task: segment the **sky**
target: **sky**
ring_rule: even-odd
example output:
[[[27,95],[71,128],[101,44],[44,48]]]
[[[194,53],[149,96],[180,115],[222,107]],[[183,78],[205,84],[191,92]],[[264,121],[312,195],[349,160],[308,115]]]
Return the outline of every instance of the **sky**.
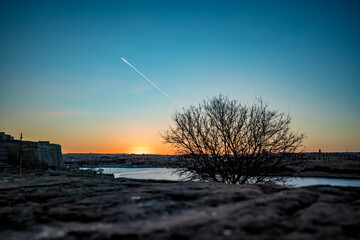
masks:
[[[172,124],[171,116],[178,110],[197,104],[220,93],[244,103],[252,103],[260,96],[272,109],[291,113],[293,130],[305,133],[304,151],[343,152],[360,150],[360,1],[352,1],[187,1],[11,1],[0,1],[0,130],[18,138],[22,132],[25,140],[35,141],[48,140],[61,145],[63,153],[137,153],[170,154],[174,153],[170,146],[164,144],[160,134]],[[144,74],[179,104],[180,108],[124,62],[121,58],[125,59]]]

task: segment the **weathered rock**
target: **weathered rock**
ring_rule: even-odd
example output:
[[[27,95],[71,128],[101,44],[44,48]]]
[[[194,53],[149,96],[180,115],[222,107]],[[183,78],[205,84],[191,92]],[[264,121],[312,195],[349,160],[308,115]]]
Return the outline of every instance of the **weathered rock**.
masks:
[[[297,188],[286,188],[278,186],[256,185],[243,185],[245,186],[206,183],[151,181],[142,181],[93,177],[0,177],[0,239],[151,239],[323,239],[360,239],[360,188],[320,186]]]

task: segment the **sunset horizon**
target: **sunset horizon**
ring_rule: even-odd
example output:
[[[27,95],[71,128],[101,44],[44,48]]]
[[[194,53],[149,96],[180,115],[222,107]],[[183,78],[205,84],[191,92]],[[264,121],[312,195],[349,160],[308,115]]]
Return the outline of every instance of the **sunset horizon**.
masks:
[[[178,155],[176,149],[166,144],[162,143],[163,140],[159,133],[159,140],[160,144],[157,143],[159,142],[151,143],[151,141],[147,141],[139,142],[142,144],[138,144],[129,141],[125,143],[116,145],[110,145],[111,141],[105,142],[100,146],[98,146],[99,144],[95,141],[85,147],[79,146],[75,143],[71,143],[69,148],[64,148],[64,144],[58,141],[47,138],[43,138],[39,139],[28,137],[23,135],[23,141],[32,141],[36,142],[41,141],[48,141],[53,144],[57,144],[61,145],[63,154],[75,153],[84,154],[140,154],[163,155]],[[356,152],[360,152],[360,151],[352,151],[348,149],[342,150],[333,149],[325,148],[316,148],[300,147],[297,152],[300,153],[302,152],[307,153],[317,152],[321,151],[323,153],[337,153]],[[5,132],[5,134],[8,134],[14,137],[15,140],[19,140],[19,137],[15,136],[9,132]],[[135,137],[133,140],[137,142]],[[103,148],[100,147],[103,146]]]

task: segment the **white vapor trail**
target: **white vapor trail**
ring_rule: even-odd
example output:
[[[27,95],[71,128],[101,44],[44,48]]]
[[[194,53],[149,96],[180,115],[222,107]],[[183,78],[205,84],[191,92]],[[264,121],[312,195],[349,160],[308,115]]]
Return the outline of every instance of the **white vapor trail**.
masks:
[[[181,106],[171,97],[166,93],[159,87],[153,82],[149,79],[142,73],[133,66],[127,61],[123,58],[121,56],[121,59],[131,67],[138,73],[143,77],[155,87],[162,93],[171,100],[179,107]]]

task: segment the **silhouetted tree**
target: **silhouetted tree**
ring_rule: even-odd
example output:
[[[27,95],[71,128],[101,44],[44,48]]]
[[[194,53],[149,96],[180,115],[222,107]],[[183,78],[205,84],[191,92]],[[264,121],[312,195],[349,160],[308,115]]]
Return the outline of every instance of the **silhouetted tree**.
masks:
[[[196,107],[192,106],[180,112],[176,112],[173,116],[174,125],[169,128],[162,136],[165,141],[177,148],[178,153],[188,157],[189,164],[179,170],[180,174],[191,180],[196,180],[220,182],[236,184],[272,182],[287,168],[296,162],[290,157],[301,144],[305,136],[290,130],[291,117],[287,114],[269,110],[267,105],[259,98],[254,105],[244,105],[235,100],[229,100],[227,96],[220,95],[203,102]]]

